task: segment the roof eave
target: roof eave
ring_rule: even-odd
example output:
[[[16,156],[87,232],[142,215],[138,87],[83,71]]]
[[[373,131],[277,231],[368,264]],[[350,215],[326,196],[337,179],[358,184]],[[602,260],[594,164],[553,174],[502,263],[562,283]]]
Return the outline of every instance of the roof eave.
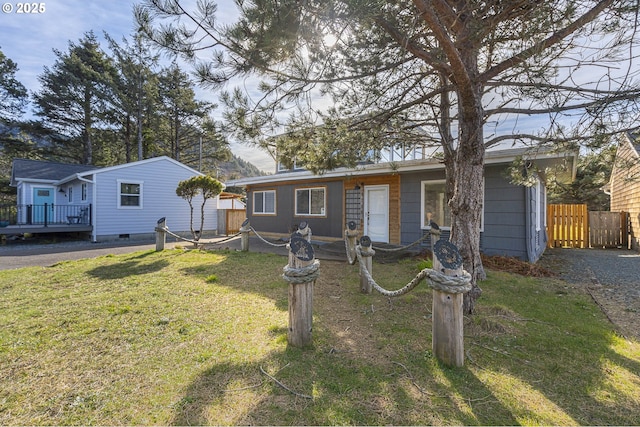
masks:
[[[411,172],[419,170],[433,170],[444,169],[444,166],[440,160],[435,158],[396,162],[360,165],[354,168],[340,168],[318,175],[306,170],[234,180],[226,183],[229,188],[234,186],[243,187],[259,184],[287,182],[287,181],[324,178],[331,178],[405,172]],[[572,165],[572,176],[575,177],[577,165],[576,160],[578,152],[556,152],[544,151],[532,152],[526,148],[494,151],[486,151],[485,165],[504,164],[512,162],[517,158],[521,156],[538,159],[558,159],[573,158]]]

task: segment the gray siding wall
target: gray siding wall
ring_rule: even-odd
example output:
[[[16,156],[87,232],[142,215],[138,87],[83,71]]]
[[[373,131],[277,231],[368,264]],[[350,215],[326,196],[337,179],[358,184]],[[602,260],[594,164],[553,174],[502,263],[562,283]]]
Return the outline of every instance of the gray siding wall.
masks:
[[[247,215],[253,227],[258,231],[288,234],[296,230],[301,221],[306,221],[311,229],[313,235],[328,237],[342,238],[343,234],[344,210],[344,187],[342,181],[332,181],[328,182],[319,182],[300,184],[288,184],[269,187],[250,189],[247,196]],[[324,187],[326,199],[325,216],[321,217],[313,216],[295,216],[295,189],[308,187]],[[265,190],[276,190],[276,215],[253,215],[253,192]]]
[[[485,169],[485,208],[483,242],[483,252],[488,255],[500,255],[516,257],[525,260],[527,259],[526,212],[526,196],[527,192],[525,187],[511,184],[504,175],[504,167],[490,166]]]
[[[423,231],[421,228],[421,182],[425,180],[441,180],[445,178],[444,171],[430,171],[426,172],[403,174],[401,177],[401,244],[406,245],[411,244],[423,236]]]
[[[167,160],[162,160],[127,166],[95,174],[96,205],[94,209],[95,214],[94,231],[98,239],[127,234],[153,234],[158,219],[162,217],[166,218],[168,228],[174,232],[184,232],[190,229],[190,213],[187,201],[177,196],[175,191],[179,181],[187,179],[194,175],[191,171]],[[118,208],[118,179],[143,183],[142,192],[142,209],[130,208]],[[205,221],[204,230],[217,230],[216,199],[210,199],[205,206]],[[200,206],[203,200],[199,197],[194,200],[194,228],[200,228]]]
[[[484,227],[481,236],[481,250],[488,255],[504,255],[527,259],[525,219],[525,201],[526,193],[524,187],[511,184],[503,175],[504,167],[500,166],[488,166],[485,171],[485,186]],[[401,182],[401,197],[402,201],[401,214],[402,223],[401,234],[402,244],[411,244],[423,235],[420,225],[421,205],[421,181],[428,180],[439,180],[444,179],[444,171],[403,174]]]

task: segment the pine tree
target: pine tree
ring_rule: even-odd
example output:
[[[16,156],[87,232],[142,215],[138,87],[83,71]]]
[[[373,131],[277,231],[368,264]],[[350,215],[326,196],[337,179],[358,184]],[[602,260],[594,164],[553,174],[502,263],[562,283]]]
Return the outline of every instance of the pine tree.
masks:
[[[36,107],[35,113],[42,118],[46,126],[67,137],[60,149],[59,154],[67,159],[84,164],[93,164],[96,159],[94,155],[94,141],[96,130],[108,123],[108,114],[113,107],[115,70],[111,59],[102,51],[94,34],[90,31],[77,43],[69,42],[68,52],[54,50],[57,60],[51,68],[45,67],[44,73],[38,77],[42,87],[34,96]]]
[[[18,118],[22,114],[28,101],[28,94],[26,89],[23,84],[16,79],[15,75],[18,70],[17,64],[10,59],[6,57],[2,51],[0,51],[0,119],[6,120]]]
[[[240,20],[234,25],[221,25],[215,18],[215,2],[199,1],[196,10],[188,10],[175,0],[147,0],[135,8],[137,20],[149,38],[173,52],[182,51],[186,60],[194,60],[202,49],[213,53],[211,62],[194,62],[201,80],[216,88],[233,78],[255,74],[265,77],[256,101],[238,90],[224,98],[230,110],[227,118],[235,125],[237,135],[262,145],[268,144],[263,131],[288,131],[288,143],[299,147],[311,141],[310,149],[300,151],[308,167],[330,168],[353,163],[365,150],[402,141],[440,145],[447,176],[449,204],[453,219],[451,241],[461,249],[465,267],[474,277],[474,288],[465,299],[465,311],[469,313],[480,290],[475,282],[485,276],[479,251],[485,150],[505,142],[537,146],[550,143],[571,150],[594,134],[612,134],[637,125],[639,89],[636,80],[640,71],[628,56],[622,73],[617,70],[620,51],[637,43],[637,3],[612,0],[499,1],[495,0],[334,1],[260,0],[239,2]],[[533,131],[520,127],[519,117],[544,117],[544,124]],[[330,96],[331,108],[317,108],[316,97]],[[579,113],[570,130],[559,119]],[[171,19],[175,25],[154,25],[154,19]],[[593,41],[605,38],[609,43],[604,46]]]

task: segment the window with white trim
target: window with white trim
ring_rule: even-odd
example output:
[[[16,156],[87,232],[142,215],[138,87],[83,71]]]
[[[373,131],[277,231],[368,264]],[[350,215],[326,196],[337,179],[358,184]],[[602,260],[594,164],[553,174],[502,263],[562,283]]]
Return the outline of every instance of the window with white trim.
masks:
[[[81,201],[87,201],[87,183],[82,183],[81,186]]]
[[[421,190],[421,228],[429,228],[432,220],[442,228],[450,228],[452,222],[450,209],[447,203],[446,194],[446,185],[445,180],[435,180],[431,181],[422,181]]]
[[[326,196],[325,198],[326,192],[324,187],[312,188],[296,189],[295,194],[295,215],[300,216],[325,216]]]
[[[450,229],[452,225],[452,215],[446,199],[446,184],[445,180],[430,180],[421,182],[421,226],[424,230],[430,228],[430,221],[434,221],[441,228],[446,229]],[[480,231],[484,230],[484,181],[483,179],[482,194],[482,210],[480,220]]]
[[[253,214],[265,214],[272,215],[276,214],[276,190],[267,190],[265,191],[257,191],[253,192]]]
[[[143,207],[142,198],[143,182],[139,181],[132,181],[118,180],[118,208],[128,209],[126,208],[136,209],[140,209]]]
[[[72,203],[73,201],[73,187],[71,186],[69,186],[67,191],[68,199],[68,203]]]

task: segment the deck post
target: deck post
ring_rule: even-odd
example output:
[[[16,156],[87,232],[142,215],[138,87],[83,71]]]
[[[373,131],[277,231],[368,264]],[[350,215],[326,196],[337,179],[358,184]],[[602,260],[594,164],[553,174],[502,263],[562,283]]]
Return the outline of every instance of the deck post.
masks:
[[[166,218],[162,217],[157,221],[157,225],[155,229],[156,231],[156,251],[160,251],[164,250],[166,241],[166,234],[165,230],[166,226]]]

